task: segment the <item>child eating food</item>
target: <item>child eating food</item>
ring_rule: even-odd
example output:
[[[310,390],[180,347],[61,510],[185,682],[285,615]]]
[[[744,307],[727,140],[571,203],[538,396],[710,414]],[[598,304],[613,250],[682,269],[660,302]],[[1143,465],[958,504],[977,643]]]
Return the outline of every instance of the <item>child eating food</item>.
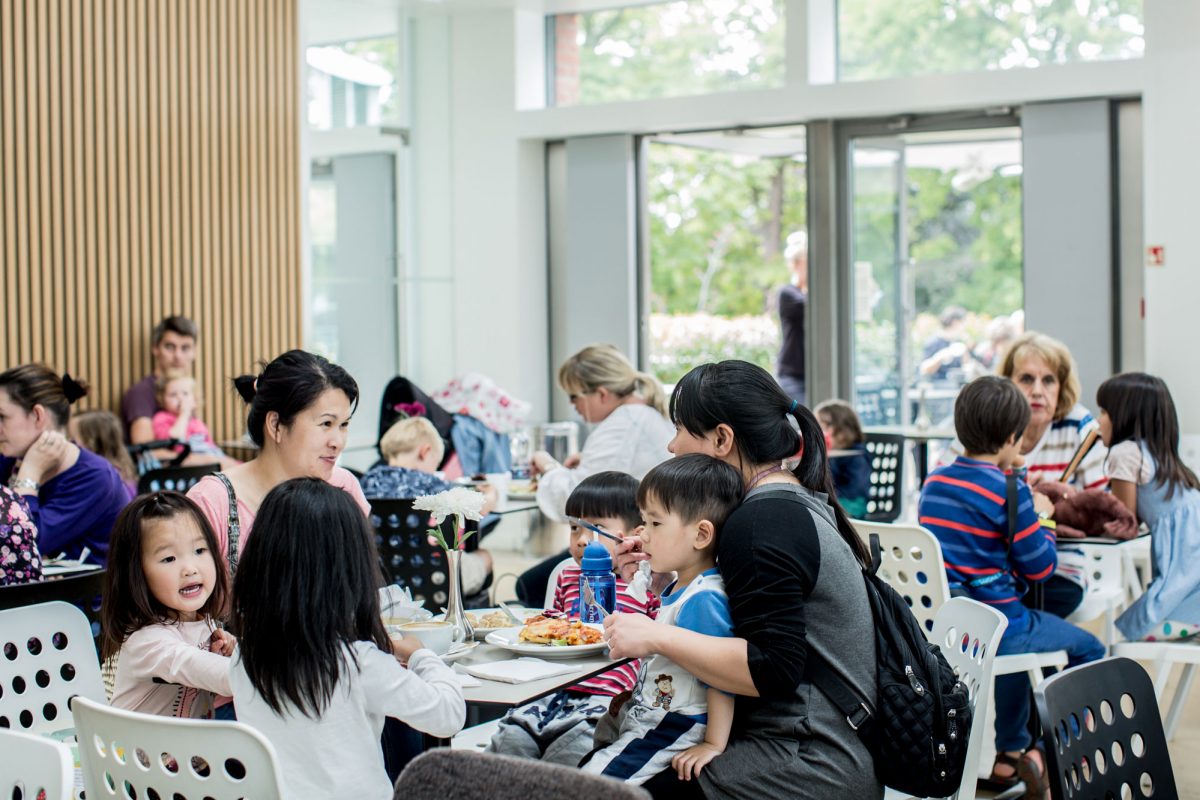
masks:
[[[637,499],[645,524],[641,537],[653,572],[676,572],[677,580],[664,591],[657,621],[714,636],[733,636],[732,618],[723,582],[715,566],[716,545],[721,525],[742,500],[745,484],[735,468],[707,455],[691,454],[674,457],[651,470],[640,483]],[[656,654],[642,662],[630,701],[619,712],[616,741],[605,742],[598,731],[597,744],[603,745],[580,764],[585,771],[642,785],[672,767],[680,781],[689,781],[726,748],[733,720],[734,698],[706,685],[663,654]],[[655,796],[670,796],[670,786],[647,786]]]
[[[522,756],[575,767],[593,747],[593,730],[610,707],[610,698],[632,691],[637,675],[637,664],[634,660],[563,690],[511,711],[502,720],[488,747],[490,752]],[[585,478],[574,488],[566,503],[566,514],[619,537],[639,535],[643,527],[637,503],[638,480],[622,472],[604,471]],[[559,575],[554,595],[553,610],[577,621],[580,613],[579,579],[584,548],[593,540],[593,532],[582,525],[572,524],[570,530],[570,560]],[[616,577],[616,607],[618,611],[655,615],[659,606],[657,597],[639,598],[631,594],[625,581]],[[616,545],[606,537],[597,537],[613,555]]]

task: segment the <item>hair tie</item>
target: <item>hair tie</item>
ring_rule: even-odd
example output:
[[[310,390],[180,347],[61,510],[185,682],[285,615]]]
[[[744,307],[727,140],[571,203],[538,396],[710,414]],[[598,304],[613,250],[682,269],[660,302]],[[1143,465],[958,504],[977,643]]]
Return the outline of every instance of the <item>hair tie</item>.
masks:
[[[62,383],[64,394],[67,400],[68,404],[72,404],[81,398],[87,395],[87,389],[82,385],[73,379],[67,372],[62,375]]]
[[[255,398],[257,390],[257,377],[248,375],[245,375],[234,378],[234,384],[235,388],[246,404],[252,403]]]
[[[794,414],[799,404],[797,400],[792,399],[788,413]]]

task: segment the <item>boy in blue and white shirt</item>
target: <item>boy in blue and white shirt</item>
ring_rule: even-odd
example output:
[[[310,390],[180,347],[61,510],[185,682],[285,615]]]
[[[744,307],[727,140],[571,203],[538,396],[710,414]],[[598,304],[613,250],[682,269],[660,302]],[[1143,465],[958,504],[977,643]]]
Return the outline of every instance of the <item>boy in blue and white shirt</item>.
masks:
[[[677,573],[677,579],[664,593],[656,621],[713,636],[733,637],[732,617],[723,582],[715,566],[716,541],[721,525],[742,499],[744,484],[735,468],[709,456],[696,454],[674,457],[651,470],[639,485],[638,504],[644,520],[643,547],[653,572]],[[734,698],[710,687],[662,654],[643,659],[632,697],[620,711],[617,739],[606,744],[602,727],[597,728],[597,745],[604,745],[581,764],[585,771],[640,784],[671,768],[685,781],[697,777],[703,767],[726,749],[733,718]]]

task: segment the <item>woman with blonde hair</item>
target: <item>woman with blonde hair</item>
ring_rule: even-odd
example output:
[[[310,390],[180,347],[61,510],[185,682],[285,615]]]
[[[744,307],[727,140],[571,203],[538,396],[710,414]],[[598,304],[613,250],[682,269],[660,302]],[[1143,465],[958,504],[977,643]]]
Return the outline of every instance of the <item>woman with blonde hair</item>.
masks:
[[[611,345],[590,345],[568,358],[559,369],[558,382],[583,420],[595,426],[589,435],[581,452],[572,455],[561,465],[545,451],[536,452],[532,459],[534,470],[539,476],[537,499],[543,511],[553,519],[562,520],[568,495],[582,479],[599,471],[614,470],[625,472],[640,480],[649,470],[668,457],[667,444],[674,435],[674,428],[667,417],[666,396],[660,383],[654,376],[637,370],[621,352]]]
[[[582,479],[599,472],[611,470],[627,473],[640,480],[650,469],[670,457],[667,446],[676,432],[668,417],[665,391],[654,376],[637,370],[621,352],[611,345],[591,345],[574,354],[561,365],[557,381],[583,420],[594,425],[581,452],[570,456],[562,465],[542,450],[532,456],[533,469],[538,476],[537,501],[543,512],[555,520],[563,520],[568,496]],[[557,564],[571,556],[565,551],[526,571],[518,580],[517,593],[523,603],[532,607],[542,607],[549,578]]]

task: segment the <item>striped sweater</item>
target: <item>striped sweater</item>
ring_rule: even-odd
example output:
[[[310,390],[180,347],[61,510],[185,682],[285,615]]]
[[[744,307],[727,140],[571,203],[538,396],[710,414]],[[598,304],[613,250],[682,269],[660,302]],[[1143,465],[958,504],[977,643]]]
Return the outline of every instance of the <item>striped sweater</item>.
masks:
[[[1030,476],[1039,475],[1045,479],[1057,481],[1070,461],[1083,438],[1098,424],[1087,409],[1082,404],[1076,404],[1063,419],[1053,422],[1033,449],[1023,456]],[[1073,477],[1072,485],[1079,489],[1105,488],[1108,481],[1104,467],[1107,451],[1102,442],[1097,441],[1083,461]],[[942,454],[938,462],[939,467],[948,465],[965,452],[957,438]]]
[[[995,607],[1009,618],[1009,627],[1021,629],[1027,624],[1028,612],[1019,600],[1024,591],[1021,582],[1041,582],[1053,575],[1057,560],[1054,531],[1043,527],[1034,509],[1031,491],[1024,482],[1017,482],[1018,509],[1016,531],[1010,550],[1006,552],[1008,533],[1005,475],[997,466],[981,461],[959,456],[951,465],[937,469],[928,478],[922,491],[918,508],[918,521],[939,539],[950,584],[964,586],[972,598]]]
[[[569,691],[573,691],[596,695],[613,696],[625,691],[632,691],[636,683],[640,661],[634,660],[569,687]],[[554,600],[554,609],[568,615],[570,619],[578,619],[580,615],[580,603],[579,580],[582,570],[577,564],[571,564],[564,568],[558,579]],[[616,611],[627,613],[641,613],[655,618],[660,607],[659,597],[649,592],[643,601],[630,595],[627,583],[620,577],[616,575]]]

